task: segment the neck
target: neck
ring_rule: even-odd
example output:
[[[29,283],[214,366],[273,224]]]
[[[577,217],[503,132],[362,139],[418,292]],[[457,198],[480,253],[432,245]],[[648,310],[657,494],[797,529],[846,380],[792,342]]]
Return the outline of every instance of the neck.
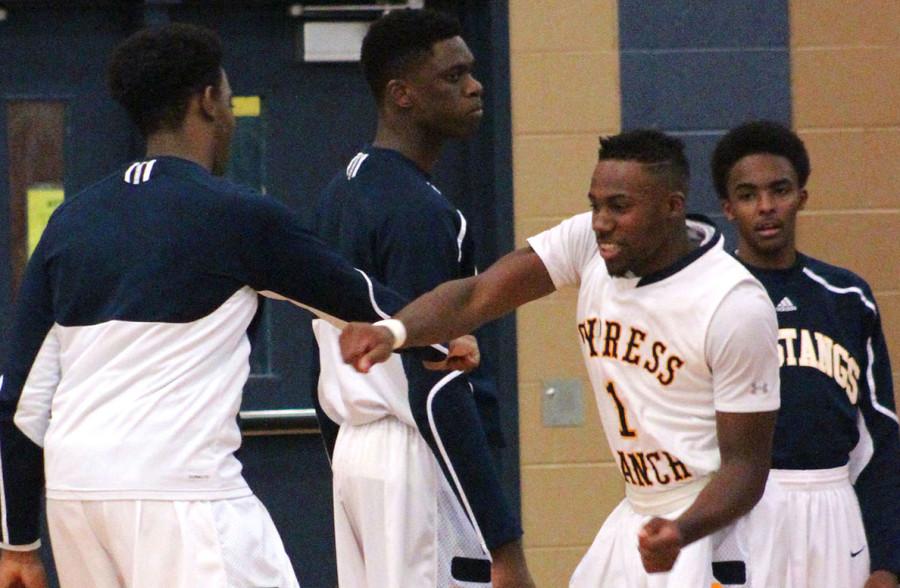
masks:
[[[209,171],[212,171],[214,159],[214,150],[209,141],[193,139],[191,130],[187,127],[177,130],[161,130],[154,133],[147,138],[147,145],[146,154],[147,158],[162,156],[176,157],[197,163]]]
[[[755,268],[773,270],[790,268],[795,264],[797,257],[797,253],[796,248],[792,245],[770,252],[754,250],[742,241],[738,243],[737,256],[741,261]]]
[[[673,230],[672,237],[664,242],[659,248],[660,255],[655,258],[654,262],[641,269],[640,272],[635,271],[636,274],[642,277],[649,275],[664,269],[670,266],[697,248],[697,245],[689,239],[686,227],[683,222]]]
[[[443,137],[439,138],[434,137],[408,121],[396,120],[389,122],[380,116],[373,145],[380,148],[395,150],[414,162],[423,171],[430,174],[438,159],[445,140]]]

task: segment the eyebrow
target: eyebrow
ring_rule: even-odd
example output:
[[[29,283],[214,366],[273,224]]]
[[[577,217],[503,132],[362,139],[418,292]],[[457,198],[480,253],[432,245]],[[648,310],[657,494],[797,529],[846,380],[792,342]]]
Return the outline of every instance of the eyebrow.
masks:
[[[787,184],[788,185],[792,184],[792,181],[788,178],[780,178],[764,185],[766,187],[770,187],[779,186]],[[735,186],[735,189],[748,188],[758,188],[760,185],[750,182],[741,182]]]

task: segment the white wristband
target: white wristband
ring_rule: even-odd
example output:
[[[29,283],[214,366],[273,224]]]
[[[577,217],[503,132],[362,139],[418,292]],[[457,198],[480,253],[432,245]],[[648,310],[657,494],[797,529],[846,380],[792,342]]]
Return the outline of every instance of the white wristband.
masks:
[[[392,349],[398,349],[405,343],[407,335],[405,326],[400,320],[394,319],[386,319],[373,323],[374,326],[379,326],[387,328],[392,334],[394,338]]]

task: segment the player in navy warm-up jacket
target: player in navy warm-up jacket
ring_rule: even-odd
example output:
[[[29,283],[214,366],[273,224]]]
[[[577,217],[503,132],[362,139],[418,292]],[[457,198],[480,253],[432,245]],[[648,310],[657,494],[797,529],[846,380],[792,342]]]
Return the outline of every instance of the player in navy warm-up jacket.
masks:
[[[495,586],[524,586],[527,579],[519,539],[522,529],[503,496],[493,465],[490,446],[501,442],[495,386],[485,374],[476,372],[465,378],[429,373],[412,358],[398,357],[363,377],[344,364],[337,349],[338,330],[319,320],[313,326],[320,346],[321,372],[318,393],[320,421],[332,448],[338,576],[342,584],[371,588],[446,587],[469,581],[481,586],[492,580],[489,555],[493,557]],[[447,139],[468,137],[477,129],[482,113],[481,85],[473,76],[473,58],[454,19],[429,11],[396,11],[375,22],[363,43],[361,60],[380,112],[374,144],[364,147],[327,186],[319,198],[315,231],[358,267],[406,297],[415,297],[446,281],[475,274],[473,240],[466,219],[433,184],[430,174]],[[517,582],[498,572],[515,569],[522,575]]]
[[[229,82],[221,67],[222,47],[213,32],[177,24],[138,32],[116,49],[110,69],[111,89],[147,139],[147,155],[65,201],[53,215],[29,263],[18,297],[0,391],[0,578],[34,587],[45,586],[38,555],[41,494],[46,486],[48,520],[57,568],[63,586],[163,585],[200,586],[297,586],[297,581],[273,523],[244,480],[234,453],[242,441],[236,418],[249,371],[247,330],[257,309],[258,292],[270,292],[344,319],[382,320],[401,306],[402,298],[371,280],[304,229],[295,213],[275,200],[214,176],[225,168],[234,123]]]
[[[890,365],[880,313],[868,283],[852,272],[798,253],[795,242],[796,220],[808,197],[805,187],[810,171],[809,157],[799,136],[777,123],[761,121],[739,126],[721,138],[712,159],[713,176],[726,216],[736,224],[739,236],[737,256],[766,288],[778,314],[782,404],[776,428],[772,474],[789,492],[790,508],[785,514],[792,537],[790,546],[791,575],[785,586],[827,588],[896,587],[900,568],[900,441]]]

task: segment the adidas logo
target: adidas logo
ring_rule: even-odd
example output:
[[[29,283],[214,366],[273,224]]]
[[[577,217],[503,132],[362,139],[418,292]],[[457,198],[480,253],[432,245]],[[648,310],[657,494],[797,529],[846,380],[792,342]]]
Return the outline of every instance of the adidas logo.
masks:
[[[795,311],[798,309],[795,305],[788,297],[784,297],[776,306],[776,312],[784,312]]]
[[[346,169],[346,175],[348,180],[352,180],[358,172],[362,164],[369,155],[366,153],[360,152],[351,160]]]
[[[124,182],[136,185],[146,182],[150,179],[151,172],[156,161],[155,159],[143,162],[135,162],[127,169],[124,175]]]

